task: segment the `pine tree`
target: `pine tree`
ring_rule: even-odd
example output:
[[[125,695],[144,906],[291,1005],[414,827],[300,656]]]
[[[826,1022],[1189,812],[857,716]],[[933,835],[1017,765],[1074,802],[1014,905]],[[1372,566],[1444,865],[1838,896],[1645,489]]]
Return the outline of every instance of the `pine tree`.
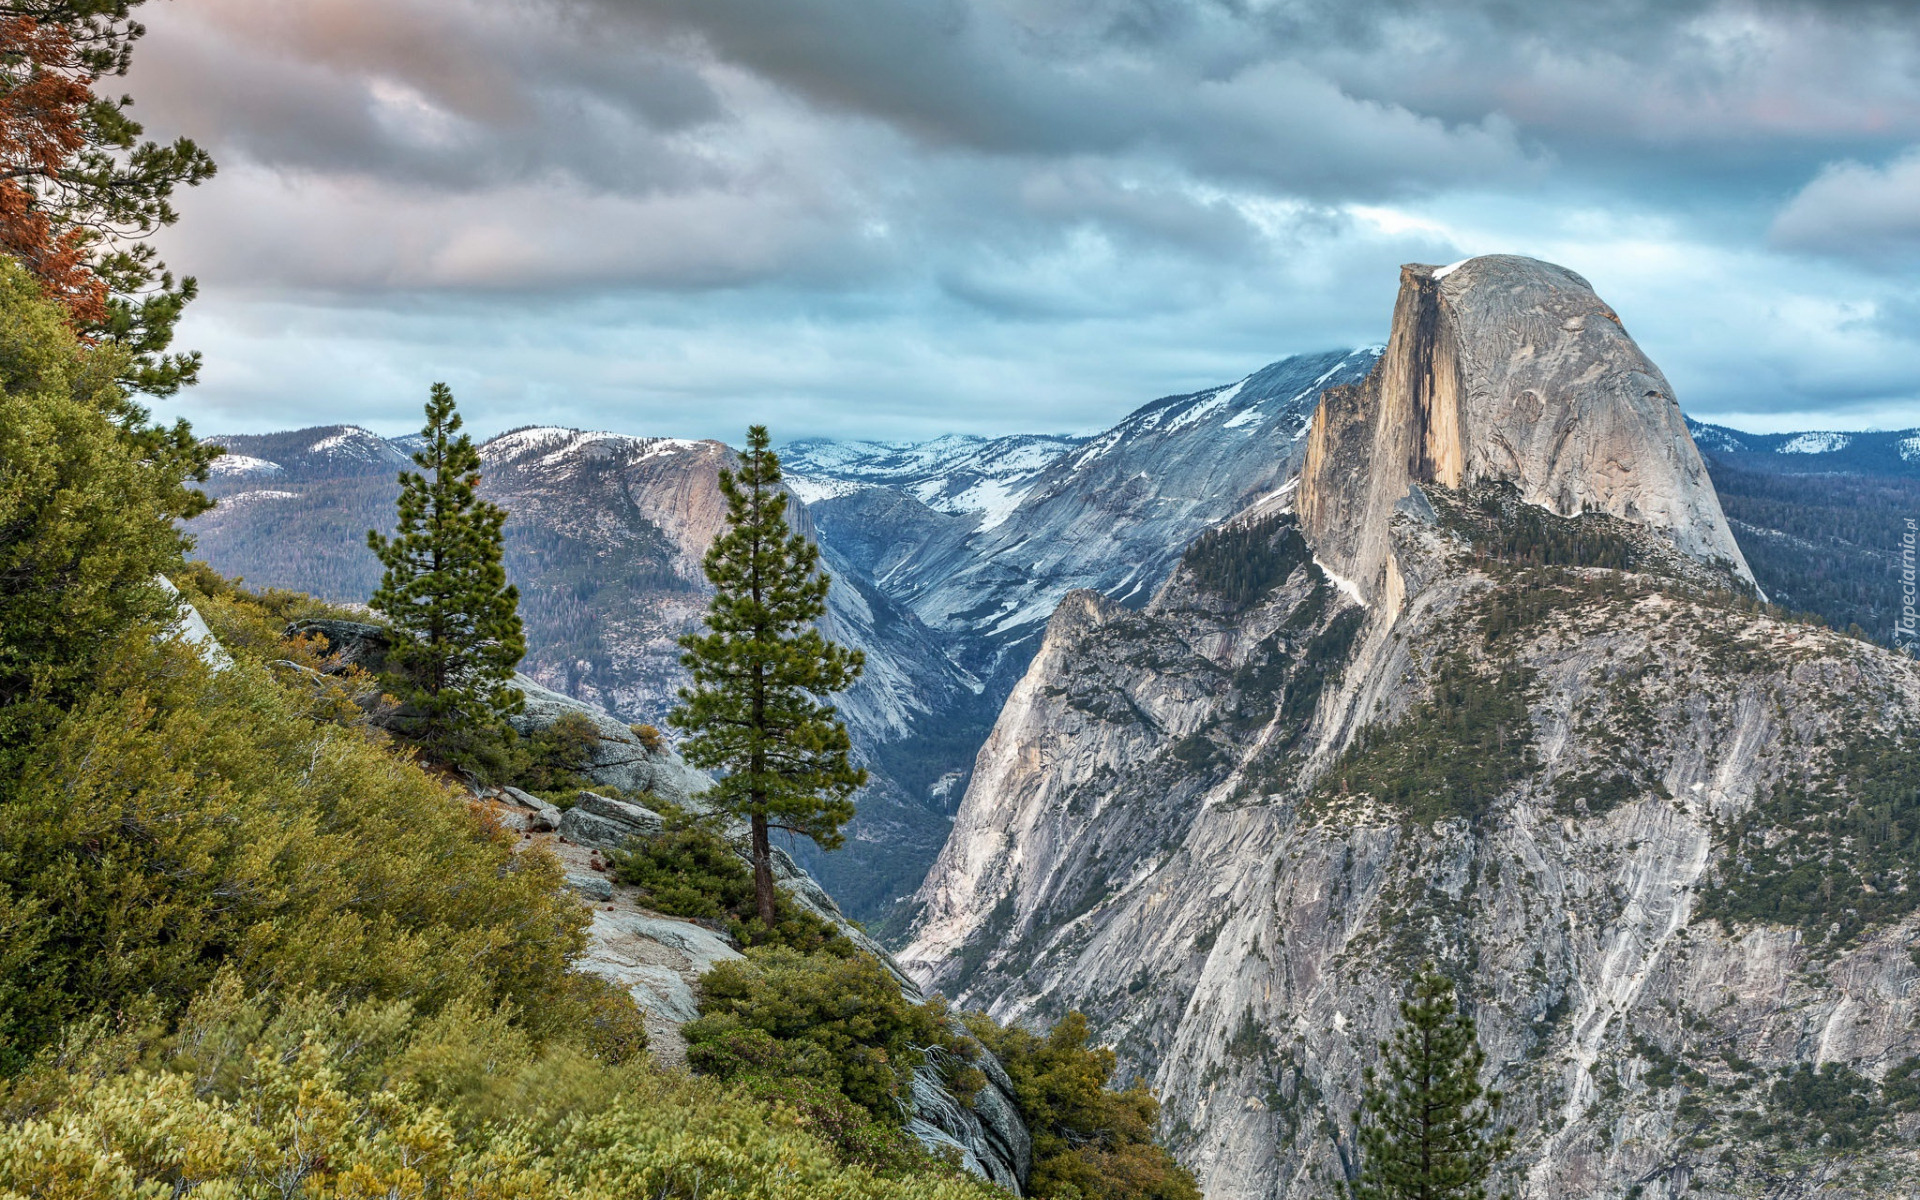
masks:
[[[808,837],[826,850],[842,845],[841,826],[855,814],[850,796],[866,782],[866,772],[850,764],[848,735],[833,706],[820,698],[848,688],[863,670],[863,655],[827,641],[812,624],[825,612],[830,577],[818,570],[818,549],[802,536],[790,535],[779,466],[764,426],[752,426],[738,473],[722,470],[719,484],[728,506],[726,529],[705,555],[704,571],[716,590],[704,632],[679,639],[694,686],[680,690],[681,705],[668,719],[690,735],[681,748],[692,765],[725,771],[707,795],[724,808],[750,820],[757,913],[768,930],[776,922],[769,831],[778,829]]]
[[[189,542],[178,525],[211,506],[190,483],[203,480],[216,449],[197,444],[185,422],[160,427],[113,382],[126,357],[119,347],[90,344],[73,332],[65,314],[23,267],[0,253],[0,774],[10,769],[5,754],[24,730],[39,729],[84,695],[101,664],[123,637],[142,626],[163,627],[174,619],[177,603],[156,577],[180,571]]]
[[[1350,1191],[1355,1200],[1484,1200],[1493,1172],[1511,1152],[1511,1133],[1493,1131],[1494,1118],[1502,1101],[1501,1093],[1483,1088],[1479,1080],[1485,1061],[1473,1019],[1457,1011],[1453,984],[1428,965],[1415,981],[1410,998],[1400,1004],[1403,1024],[1390,1042],[1381,1043],[1381,1069],[1368,1068],[1360,1115],[1355,1116],[1364,1164]]]
[[[505,510],[476,498],[480,461],[446,384],[434,384],[426,409],[425,444],[412,460],[425,473],[401,472],[396,533],[390,540],[370,530],[367,541],[386,569],[371,604],[390,619],[396,637],[386,665],[387,683],[404,702],[409,732],[429,754],[444,761],[463,761],[488,742],[507,737],[501,718],[522,708],[523,696],[511,686],[514,669],[526,650],[516,589],[507,583],[502,559]]]

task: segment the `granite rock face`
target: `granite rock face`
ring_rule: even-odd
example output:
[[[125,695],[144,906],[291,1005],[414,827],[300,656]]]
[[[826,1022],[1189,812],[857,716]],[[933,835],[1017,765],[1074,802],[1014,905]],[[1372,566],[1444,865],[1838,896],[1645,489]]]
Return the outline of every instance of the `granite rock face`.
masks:
[[[523,736],[548,728],[570,713],[590,722],[599,736],[582,773],[595,784],[635,795],[649,794],[683,807],[710,783],[704,774],[688,766],[680,756],[661,741],[650,741],[597,706],[550,690],[523,674],[516,674],[513,685],[523,692],[524,710],[509,720]]]
[[[915,939],[900,960],[914,978],[1001,1019],[1050,1021],[1075,1008],[1163,1098],[1163,1132],[1213,1200],[1302,1200],[1333,1193],[1356,1166],[1352,1122],[1363,1070],[1395,1023],[1399,985],[1429,959],[1460,982],[1518,1139],[1514,1186],[1521,1197],[1920,1196],[1920,1107],[1903,1099],[1920,1051],[1920,886],[1907,859],[1920,845],[1871,820],[1920,817],[1920,663],[1757,607],[1669,395],[1577,277],[1527,260],[1494,259],[1446,274],[1410,268],[1390,348],[1372,379],[1323,400],[1300,493],[1260,502],[1198,543],[1142,611],[1082,591],[1066,596],[982,751],[948,843],[919,895]]]
[[[1671,388],[1584,278],[1563,268],[1516,255],[1473,258],[1450,269],[1404,266],[1387,350],[1364,382],[1328,391],[1310,431],[1297,502],[1304,530],[1326,568],[1351,581],[1369,601],[1394,594],[1385,536],[1387,515],[1415,482],[1455,489],[1493,480],[1513,483],[1524,500],[1563,516],[1605,512],[1663,532],[1685,553],[1752,582]]]

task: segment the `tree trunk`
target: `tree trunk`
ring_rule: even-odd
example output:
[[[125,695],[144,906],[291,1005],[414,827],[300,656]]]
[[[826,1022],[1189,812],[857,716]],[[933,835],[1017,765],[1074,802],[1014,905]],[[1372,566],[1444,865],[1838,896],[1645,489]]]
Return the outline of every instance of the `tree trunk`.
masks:
[[[754,813],[751,818],[751,831],[756,901],[759,918],[769,933],[773,930],[776,921],[773,876],[771,866],[770,842],[767,818],[763,813]]]

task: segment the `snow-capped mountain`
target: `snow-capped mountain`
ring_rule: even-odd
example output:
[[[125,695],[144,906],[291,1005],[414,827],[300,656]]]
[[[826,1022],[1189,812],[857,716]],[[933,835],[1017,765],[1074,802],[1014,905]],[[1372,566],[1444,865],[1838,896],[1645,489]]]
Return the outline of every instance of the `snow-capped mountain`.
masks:
[[[334,478],[353,475],[390,473],[404,467],[412,451],[359,426],[333,425],[265,435],[209,436],[204,441],[229,447],[229,454],[214,464],[214,477],[239,477]]]

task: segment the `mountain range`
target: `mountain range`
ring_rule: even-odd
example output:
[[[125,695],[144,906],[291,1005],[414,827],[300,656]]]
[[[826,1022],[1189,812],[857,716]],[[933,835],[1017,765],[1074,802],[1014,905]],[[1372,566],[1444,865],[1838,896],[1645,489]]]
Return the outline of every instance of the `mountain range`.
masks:
[[[1325,390],[1364,379],[1382,346],[1285,358],[1231,384],[1155,400],[1097,435],[948,436],[914,444],[804,439],[781,449],[800,524],[819,540],[834,579],[832,629],[868,653],[868,675],[843,704],[859,750],[874,775],[846,849],[830,855],[793,847],[853,915],[897,935],[903,908],[943,844],[981,746],[1063,596],[1083,587],[1124,605],[1144,606],[1195,536],[1294,481],[1305,457],[1310,420]],[[698,624],[707,593],[698,560],[722,512],[715,481],[731,452],[716,442],[537,427],[510,431],[483,445],[484,493],[507,508],[508,571],[520,586],[530,648],[525,670],[546,685],[639,722],[661,725],[681,680],[674,637]],[[1738,543],[1767,596],[1831,622],[1890,636],[1899,592],[1892,585],[1899,515],[1920,509],[1920,433],[1756,435],[1690,422]],[[212,439],[229,448],[207,489],[220,503],[192,525],[202,558],[256,585],[298,588],[339,602],[363,602],[379,579],[364,531],[387,528],[410,443],[344,425]]]
[[[1005,1020],[1047,1021],[1076,1009],[1164,1099],[1163,1133],[1214,1198],[1293,1200],[1326,1193],[1355,1169],[1352,1112],[1372,1046],[1392,1023],[1394,982],[1431,961],[1456,979],[1505,1093],[1526,1196],[1879,1195],[1920,1182],[1920,988],[1920,766],[1920,667],[1893,649],[1901,530],[1920,505],[1920,431],[1756,435],[1684,419],[1670,385],[1582,278],[1551,265],[1498,255],[1449,268],[1406,267],[1387,344],[1283,359],[1234,383],[1149,402],[1097,435],[950,436],[917,443],[802,440],[781,448],[797,528],[818,541],[835,582],[826,631],[867,653],[869,671],[841,708],[873,778],[844,851],[795,855],[927,985]],[[698,624],[708,595],[698,561],[721,522],[722,443],[539,427],[509,431],[482,446],[484,493],[508,508],[508,569],[522,589],[532,678],[631,720],[660,724],[681,678],[673,639]],[[225,573],[357,602],[377,579],[362,531],[386,526],[409,441],[330,427],[232,439],[209,488],[220,504],[192,524],[203,555]]]

